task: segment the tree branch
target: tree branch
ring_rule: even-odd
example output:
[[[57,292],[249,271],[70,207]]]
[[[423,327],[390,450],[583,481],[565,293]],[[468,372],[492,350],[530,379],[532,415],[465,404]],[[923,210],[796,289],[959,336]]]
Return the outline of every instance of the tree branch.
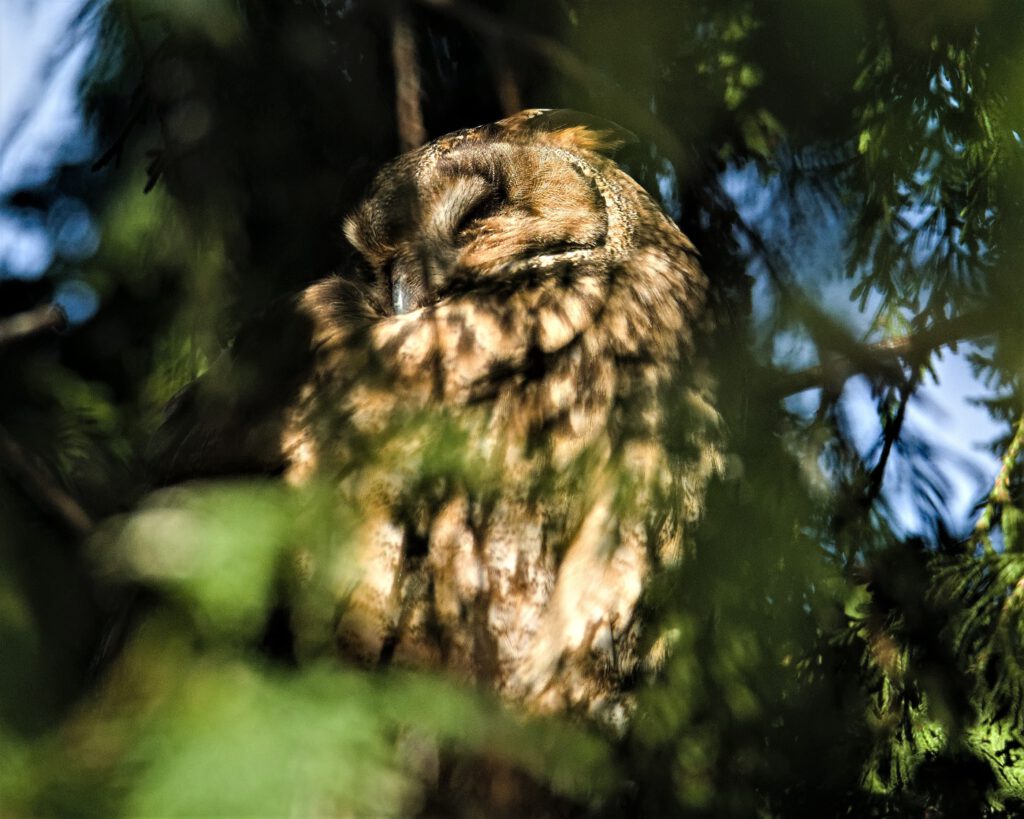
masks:
[[[16,480],[21,482],[29,496],[64,524],[75,536],[84,537],[93,531],[94,524],[90,516],[75,499],[62,488],[41,460],[25,451],[4,428],[0,426],[0,467]]]
[[[936,324],[918,333],[886,340],[870,345],[844,345],[843,351],[834,351],[829,360],[818,365],[783,375],[773,391],[781,398],[817,387],[826,387],[837,392],[851,376],[862,373],[874,374],[890,372],[904,362],[919,360],[937,349],[994,332],[990,316],[982,311],[975,311]]]
[[[899,397],[895,414],[890,418],[884,420],[882,429],[883,445],[877,462],[869,476],[863,502],[869,509],[880,496],[887,466],[889,462],[894,445],[902,433],[906,417],[907,408],[919,380],[919,374],[916,370],[911,375],[907,382],[899,388]]]
[[[427,140],[420,101],[421,86],[414,31],[409,16],[408,8],[403,4],[397,5],[392,14],[392,56],[396,87],[396,123],[403,153],[419,147]]]

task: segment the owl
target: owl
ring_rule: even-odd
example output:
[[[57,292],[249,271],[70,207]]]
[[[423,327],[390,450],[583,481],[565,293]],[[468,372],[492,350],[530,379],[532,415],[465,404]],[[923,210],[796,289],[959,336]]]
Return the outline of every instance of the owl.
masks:
[[[628,719],[631,688],[650,657],[643,631],[644,593],[653,572],[679,559],[707,482],[719,465],[711,381],[696,350],[707,323],[706,281],[693,246],[643,189],[608,157],[622,141],[618,129],[568,111],[528,110],[498,122],[449,134],[395,160],[380,172],[364,200],[343,223],[352,257],[336,275],[318,282],[242,331],[230,352],[179,400],[161,434],[157,460],[164,481],[258,469],[278,473],[287,483],[327,485],[358,521],[335,553],[314,549],[299,560],[290,624],[300,651],[334,650],[355,663],[438,669],[487,687],[535,712],[571,713],[620,727]],[[328,641],[302,602],[304,584],[315,577],[333,601]]]

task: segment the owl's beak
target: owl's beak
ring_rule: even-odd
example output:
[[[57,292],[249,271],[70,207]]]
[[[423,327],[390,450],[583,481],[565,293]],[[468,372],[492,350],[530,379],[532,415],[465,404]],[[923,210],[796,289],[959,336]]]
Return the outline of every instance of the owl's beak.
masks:
[[[399,280],[392,283],[392,303],[393,309],[396,315],[400,315],[409,312],[413,309],[413,296],[409,288],[404,282]]]
[[[391,298],[394,314],[401,315],[423,307],[432,301],[431,295],[423,268],[416,260],[399,258],[391,270]]]

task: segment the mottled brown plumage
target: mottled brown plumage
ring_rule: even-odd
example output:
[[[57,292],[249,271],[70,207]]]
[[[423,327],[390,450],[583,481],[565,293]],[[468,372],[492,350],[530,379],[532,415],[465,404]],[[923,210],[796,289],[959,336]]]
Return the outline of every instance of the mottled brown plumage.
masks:
[[[169,425],[164,460],[168,477],[230,471],[245,463],[280,467],[293,484],[325,477],[360,514],[355,542],[336,557],[310,556],[305,572],[331,579],[339,608],[334,637],[341,652],[357,661],[446,668],[538,710],[581,712],[620,725],[628,712],[627,691],[641,662],[639,602],[653,570],[679,556],[687,526],[698,514],[705,483],[718,464],[708,380],[696,362],[695,344],[704,320],[705,280],[690,242],[637,184],[603,154],[617,143],[615,131],[588,125],[566,112],[526,111],[501,122],[448,135],[396,160],[381,172],[366,199],[344,223],[355,258],[341,274],[318,283],[261,325],[271,329],[285,317],[298,338],[272,394],[246,395],[240,383],[261,361],[260,343],[281,346],[266,329],[240,338],[232,354],[186,402],[193,421]],[[300,646],[317,644],[299,615],[294,624]]]

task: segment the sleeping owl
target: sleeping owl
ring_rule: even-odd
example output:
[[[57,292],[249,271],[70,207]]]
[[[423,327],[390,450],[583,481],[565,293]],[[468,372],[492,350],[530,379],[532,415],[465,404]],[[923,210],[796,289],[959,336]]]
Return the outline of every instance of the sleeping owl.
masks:
[[[628,716],[629,691],[644,663],[642,601],[648,581],[661,565],[679,560],[707,482],[719,465],[711,384],[696,351],[706,321],[706,282],[692,244],[642,189],[607,156],[620,142],[619,131],[570,112],[530,110],[493,124],[452,133],[401,157],[381,171],[366,197],[343,224],[352,258],[337,275],[318,282],[244,329],[229,352],[178,400],[160,434],[157,461],[163,481],[260,469],[298,485],[321,481],[358,516],[355,530],[336,554],[310,551],[295,587],[291,626],[298,646],[323,651],[302,614],[303,577],[327,578],[336,613],[330,626],[332,648],[354,662],[444,669],[536,711],[575,713],[620,726]]]

